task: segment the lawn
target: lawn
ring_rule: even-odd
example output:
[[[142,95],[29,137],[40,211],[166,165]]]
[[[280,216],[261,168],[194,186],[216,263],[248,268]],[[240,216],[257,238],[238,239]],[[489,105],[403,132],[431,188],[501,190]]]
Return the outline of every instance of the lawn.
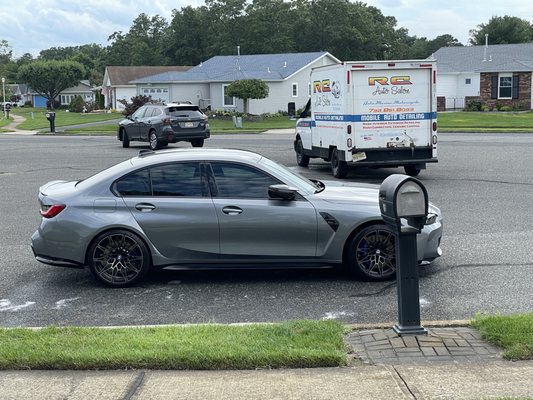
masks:
[[[440,132],[533,132],[533,112],[438,112],[438,126]]]
[[[253,325],[222,325],[216,324],[163,327],[115,328],[50,327],[36,330],[24,328],[0,329],[0,370],[15,369],[184,369],[209,370],[222,369],[299,368],[344,366],[347,362],[346,351],[343,340],[344,326],[337,321],[293,321],[284,323]]]
[[[475,318],[472,322],[472,326],[479,330],[483,339],[504,348],[503,358],[512,360],[529,360],[533,359],[533,314],[518,314],[507,316],[480,316]]]
[[[55,110],[56,114],[55,123],[56,127],[81,124],[92,122],[104,121],[109,120],[114,120],[122,117],[122,115],[118,113],[72,113],[65,110]],[[48,129],[50,125],[49,121],[46,118],[46,109],[42,108],[29,108],[25,107],[21,108],[12,109],[12,113],[26,118],[26,121],[16,127],[19,129],[28,130],[35,130]]]

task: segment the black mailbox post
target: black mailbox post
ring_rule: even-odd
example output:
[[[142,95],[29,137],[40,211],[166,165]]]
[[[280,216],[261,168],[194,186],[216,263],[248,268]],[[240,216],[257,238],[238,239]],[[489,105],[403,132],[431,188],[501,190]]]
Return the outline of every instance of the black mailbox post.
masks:
[[[47,120],[49,120],[50,124],[50,131],[51,133],[55,133],[55,112],[47,112],[46,115]]]
[[[398,297],[398,323],[392,328],[399,336],[406,335],[427,334],[427,330],[421,326],[420,318],[419,287],[417,245],[416,236],[424,226],[428,211],[428,198],[427,191],[420,181],[407,175],[395,174],[385,179],[380,187],[379,198],[380,209],[383,220],[396,234],[397,287]]]

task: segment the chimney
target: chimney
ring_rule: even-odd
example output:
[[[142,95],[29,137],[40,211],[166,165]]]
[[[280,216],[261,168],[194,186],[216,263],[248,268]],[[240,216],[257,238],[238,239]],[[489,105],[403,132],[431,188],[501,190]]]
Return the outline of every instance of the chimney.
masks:
[[[237,55],[240,56],[240,47],[241,46],[237,45]]]
[[[486,62],[487,60],[488,41],[488,34],[485,34],[485,40],[484,53],[483,62]]]

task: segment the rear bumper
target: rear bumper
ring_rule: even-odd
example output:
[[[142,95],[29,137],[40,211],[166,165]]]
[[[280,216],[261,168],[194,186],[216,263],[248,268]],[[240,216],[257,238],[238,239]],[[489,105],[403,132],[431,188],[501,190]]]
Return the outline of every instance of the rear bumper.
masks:
[[[42,236],[38,230],[31,236],[31,248],[36,260],[42,263],[55,266],[74,268],[84,268],[84,264],[73,260],[56,255],[54,256],[50,255],[50,249],[55,249],[54,243],[50,243],[45,240]]]
[[[210,137],[210,130],[198,131],[192,131],[184,132],[182,131],[178,132],[171,130],[164,130],[161,135],[161,140],[170,143],[175,143],[181,141],[189,141],[193,139],[206,139]]]

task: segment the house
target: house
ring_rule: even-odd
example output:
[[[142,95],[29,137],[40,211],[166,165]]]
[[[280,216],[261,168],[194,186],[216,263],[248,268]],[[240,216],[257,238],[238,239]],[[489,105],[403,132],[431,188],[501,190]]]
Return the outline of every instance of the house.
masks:
[[[109,66],[105,69],[103,82],[101,91],[104,97],[104,104],[107,109],[114,109],[121,110],[125,108],[118,100],[128,100],[137,95],[137,89],[135,84],[131,84],[130,81],[153,75],[171,71],[178,72],[188,71],[192,67],[186,66]],[[152,98],[159,97],[163,100],[167,100],[168,92],[160,92],[154,91]]]
[[[269,96],[265,99],[249,99],[248,110],[251,114],[273,113],[287,109],[289,103],[294,103],[296,109],[304,107],[309,98],[311,88],[309,80],[311,68],[341,62],[328,52],[270,54],[250,55],[216,56],[200,64],[185,72],[171,71],[150,76],[132,81],[137,87],[137,94],[150,94],[168,91],[169,101],[190,101],[204,109],[209,107],[213,110],[243,111],[244,107],[242,99],[226,96],[226,88],[234,81],[244,79],[261,79],[269,86]]]
[[[7,93],[12,93],[10,94],[18,99],[16,102],[18,106],[24,105],[28,101],[32,101],[31,95],[29,92],[29,88],[27,84],[22,84],[15,83],[11,84],[6,84],[6,98],[9,100]]]
[[[533,43],[514,44],[458,47],[443,47],[431,56],[437,60],[438,77],[437,82],[437,93],[440,111],[447,109],[463,109],[469,100],[479,100],[491,109],[502,105],[528,110],[532,109],[533,100],[532,85],[533,61]]]
[[[58,99],[62,106],[68,106],[72,101],[75,97],[79,96],[86,102],[95,102],[95,97],[94,88],[88,80],[81,80],[78,85],[64,90],[60,94]]]

